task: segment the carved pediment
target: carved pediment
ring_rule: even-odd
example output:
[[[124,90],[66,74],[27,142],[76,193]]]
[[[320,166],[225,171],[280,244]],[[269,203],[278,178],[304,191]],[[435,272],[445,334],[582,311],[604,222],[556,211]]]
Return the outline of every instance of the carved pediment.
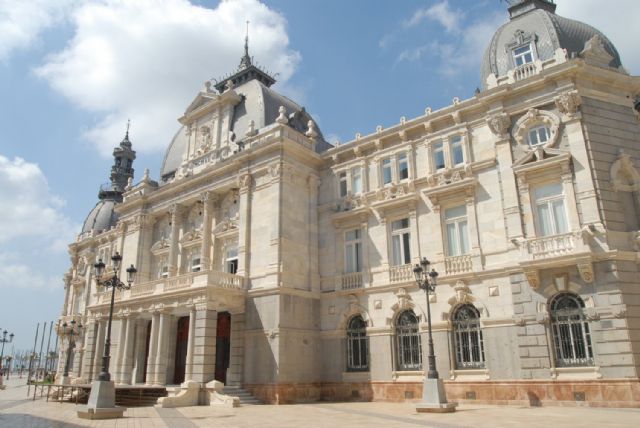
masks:
[[[163,237],[152,245],[151,250],[151,251],[154,255],[160,253],[164,252],[169,250],[170,245],[170,241],[167,239]]]
[[[214,102],[220,97],[216,94],[211,92],[205,92],[203,91],[198,93],[192,102],[190,103],[185,112],[185,116],[210,102]]]
[[[200,229],[196,229],[188,231],[187,231],[180,240],[180,243],[184,245],[194,242],[195,242],[202,238],[202,233]]]
[[[233,218],[228,218],[219,222],[214,229],[213,232],[215,235],[238,229],[239,221],[238,217]]]

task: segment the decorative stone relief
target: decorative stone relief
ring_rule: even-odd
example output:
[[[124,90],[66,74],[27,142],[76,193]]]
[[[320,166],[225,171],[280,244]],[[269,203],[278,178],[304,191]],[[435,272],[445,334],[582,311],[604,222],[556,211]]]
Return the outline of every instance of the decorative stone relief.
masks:
[[[315,122],[314,124],[313,120],[309,120],[307,124],[308,128],[305,134],[308,138],[312,139],[316,139],[319,135],[315,127]]]
[[[586,63],[602,67],[609,67],[610,62],[613,60],[613,56],[606,51],[602,38],[596,34],[585,43],[584,49],[580,52],[580,56],[584,58]]]
[[[251,174],[245,173],[240,176],[238,180],[238,185],[240,189],[240,190],[244,191],[248,190],[248,189],[252,183],[252,178]]]
[[[496,297],[500,295],[498,286],[489,286],[488,292],[489,290],[489,296],[494,297]]]
[[[397,313],[406,310],[413,309],[415,306],[410,295],[405,288],[399,288],[395,294],[397,301],[391,308],[394,313]]]
[[[549,129],[550,134],[547,142],[542,145],[543,148],[554,147],[557,143],[560,120],[554,113],[548,111],[532,108],[514,124],[512,133],[517,144],[529,148],[527,137],[529,130],[533,127],[539,125],[546,125]]]
[[[580,275],[583,281],[589,283],[593,282],[594,278],[594,276],[593,267],[591,262],[587,262],[585,263],[579,263],[577,266]]]
[[[640,191],[640,174],[635,167],[630,155],[625,153],[623,149],[619,149],[618,159],[611,165],[610,174],[612,182],[612,187],[614,191],[631,192]]]
[[[453,287],[455,293],[454,296],[449,299],[448,302],[452,307],[459,305],[469,303],[473,303],[476,297],[472,296],[470,288],[462,280],[458,280]]]
[[[558,96],[554,100],[555,104],[559,111],[568,116],[571,117],[577,112],[581,104],[581,98],[577,91],[574,90],[565,92]]]
[[[524,273],[527,280],[529,284],[532,289],[537,289],[540,285],[539,273],[538,270],[532,269],[530,270],[525,270]]]
[[[510,119],[508,114],[504,113],[500,113],[491,116],[487,118],[487,124],[489,128],[493,134],[501,139],[505,139],[508,138],[508,130],[511,123]]]

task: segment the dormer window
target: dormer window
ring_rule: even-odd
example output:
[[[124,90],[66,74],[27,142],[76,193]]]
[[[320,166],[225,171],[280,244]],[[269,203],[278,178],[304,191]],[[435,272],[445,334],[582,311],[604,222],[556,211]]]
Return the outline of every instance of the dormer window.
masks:
[[[516,67],[521,66],[525,64],[532,63],[534,60],[533,51],[531,43],[527,44],[513,49],[514,62]]]
[[[541,126],[537,126],[529,130],[528,135],[528,140],[529,146],[534,147],[543,144],[547,143],[550,137],[550,130],[548,126],[543,125]]]

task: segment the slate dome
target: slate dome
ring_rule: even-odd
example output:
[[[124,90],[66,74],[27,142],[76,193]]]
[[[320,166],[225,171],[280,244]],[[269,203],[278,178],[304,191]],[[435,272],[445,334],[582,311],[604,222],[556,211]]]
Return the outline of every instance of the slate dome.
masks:
[[[615,47],[605,35],[593,27],[582,22],[562,17],[555,14],[556,5],[549,0],[512,0],[509,8],[510,20],[495,32],[488,47],[485,52],[481,68],[481,77],[482,85],[486,87],[487,77],[493,73],[497,77],[506,75],[509,70],[516,68],[513,51],[519,47],[532,43],[533,57],[544,61],[552,58],[556,49],[560,48],[565,49],[569,57],[576,55],[584,49],[586,42],[596,35],[600,37],[606,50],[613,58],[608,65],[615,68],[621,68],[620,57]]]

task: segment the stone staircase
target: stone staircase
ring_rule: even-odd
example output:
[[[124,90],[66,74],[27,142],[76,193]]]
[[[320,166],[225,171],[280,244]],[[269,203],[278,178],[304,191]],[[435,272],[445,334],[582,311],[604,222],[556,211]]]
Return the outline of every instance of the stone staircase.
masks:
[[[248,392],[238,386],[224,386],[222,393],[226,395],[238,397],[241,405],[256,405],[263,403]]]

